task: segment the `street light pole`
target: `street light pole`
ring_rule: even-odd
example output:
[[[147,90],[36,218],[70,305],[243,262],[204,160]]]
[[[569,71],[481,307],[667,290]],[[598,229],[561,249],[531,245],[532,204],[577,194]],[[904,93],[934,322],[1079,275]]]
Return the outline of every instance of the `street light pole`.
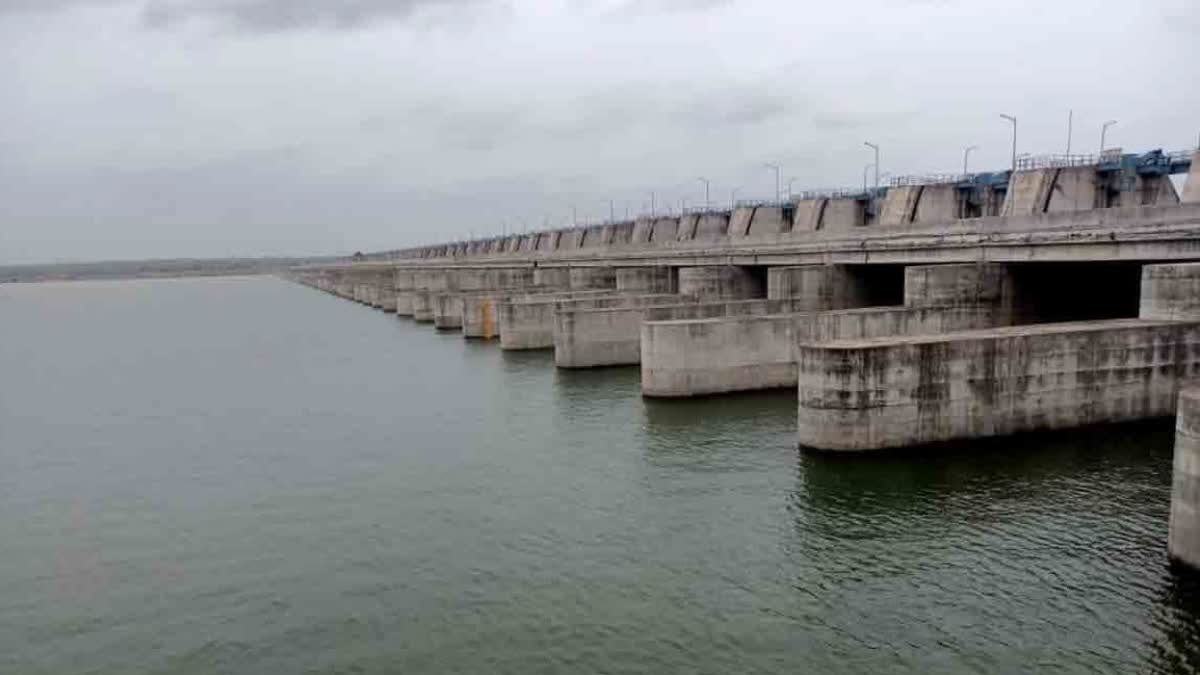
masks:
[[[972,145],[964,148],[963,171],[963,175],[966,176],[968,175],[968,166],[970,153],[974,150],[978,149],[978,146]]]
[[[870,142],[864,142],[864,145],[874,150],[874,173],[875,183],[874,187],[876,192],[879,190],[879,159],[880,149],[878,145]]]
[[[1072,141],[1073,123],[1073,109],[1069,110],[1068,121],[1068,129],[1066,149],[1066,157],[1070,157]]]
[[[792,199],[792,184],[799,178],[793,177],[788,180],[786,184],[787,188],[786,194],[789,201]]]
[[[1102,156],[1105,150],[1106,142],[1106,135],[1107,129],[1111,126],[1116,124],[1118,122],[1115,120],[1110,120],[1105,122],[1102,126],[1100,145],[1100,153]]]
[[[868,188],[868,176],[869,172],[873,165],[869,163],[864,166],[863,173],[863,193],[867,192]]]
[[[656,215],[655,192],[651,190],[650,194],[651,214],[652,218]]]
[[[609,201],[610,211],[610,223],[615,222],[615,205],[614,201],[610,199]]]
[[[731,208],[732,212],[736,207],[736,198],[740,188],[733,188],[731,191],[731,202],[730,200]]]
[[[710,180],[704,177],[700,177],[696,180],[698,180],[704,184],[705,190],[704,206],[706,210],[710,207]]]
[[[773,170],[775,174],[775,200],[776,202],[780,201],[781,179],[781,168],[778,164],[770,163],[765,163],[764,166]]]
[[[1012,123],[1012,161],[1011,168],[1014,173],[1016,170],[1017,137],[1017,117],[1005,114],[1000,114],[1000,117]]]

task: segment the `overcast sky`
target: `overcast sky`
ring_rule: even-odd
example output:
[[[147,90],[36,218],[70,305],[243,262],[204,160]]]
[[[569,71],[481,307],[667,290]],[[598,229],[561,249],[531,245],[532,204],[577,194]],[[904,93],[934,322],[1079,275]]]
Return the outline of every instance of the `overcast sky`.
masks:
[[[117,258],[338,253],[390,249],[465,236],[567,224],[574,204],[581,218],[606,218],[613,199],[618,216],[647,209],[652,189],[659,205],[703,202],[702,176],[711,179],[713,201],[771,195],[775,178],[764,162],[778,162],[794,189],[861,185],[869,140],[882,145],[882,172],[896,174],[961,171],[963,147],[978,144],[972,168],[1005,168],[1011,131],[999,112],[1020,117],[1020,152],[1063,152],[1068,109],[1075,109],[1075,150],[1095,152],[1103,120],[1118,119],[1108,141],[1131,150],[1192,148],[1200,131],[1200,3],[1195,0],[844,0],[840,2],[672,0],[0,0],[0,263]]]

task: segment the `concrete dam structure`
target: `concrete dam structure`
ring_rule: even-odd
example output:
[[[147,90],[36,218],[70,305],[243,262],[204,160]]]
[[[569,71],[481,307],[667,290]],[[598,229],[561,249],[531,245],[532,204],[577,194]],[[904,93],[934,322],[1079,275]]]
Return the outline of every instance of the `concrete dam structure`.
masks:
[[[881,190],[804,193],[785,203],[740,204],[728,211],[700,211],[389,251],[334,265],[294,269],[291,276],[301,283],[508,350],[552,350],[557,368],[631,367],[640,369],[644,397],[684,398],[783,388],[797,392],[797,445],[814,450],[838,452],[881,451],[924,444],[1164,417],[1200,407],[1180,392],[1200,376],[1200,154],[1152,152],[1137,155],[1025,158],[1013,172],[897,180]],[[1200,567],[1200,501],[1190,482],[1199,472],[1192,426],[1181,414],[1176,464],[1178,496],[1172,510],[1172,556]],[[1187,174],[1178,192],[1171,175]]]

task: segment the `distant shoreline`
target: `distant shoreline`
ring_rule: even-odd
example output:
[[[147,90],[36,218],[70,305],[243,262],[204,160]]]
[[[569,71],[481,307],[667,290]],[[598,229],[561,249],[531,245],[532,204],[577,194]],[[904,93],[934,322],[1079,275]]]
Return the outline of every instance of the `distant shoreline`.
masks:
[[[334,257],[306,258],[216,259],[190,259],[92,262],[0,266],[0,284],[133,279],[156,279],[202,277],[247,276],[278,274],[290,267],[334,260]]]

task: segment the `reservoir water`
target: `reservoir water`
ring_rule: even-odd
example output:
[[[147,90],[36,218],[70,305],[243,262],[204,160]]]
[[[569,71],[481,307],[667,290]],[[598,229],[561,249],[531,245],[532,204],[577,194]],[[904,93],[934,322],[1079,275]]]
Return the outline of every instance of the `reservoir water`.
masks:
[[[637,369],[558,372],[551,353],[508,353],[272,278],[0,285],[0,674],[277,673],[1065,673],[1192,672],[1200,667],[1200,583],[1169,568],[1165,552],[1172,438],[1169,424],[1141,425],[851,458],[798,452],[794,444],[795,398],[788,393],[671,402],[642,400]]]

